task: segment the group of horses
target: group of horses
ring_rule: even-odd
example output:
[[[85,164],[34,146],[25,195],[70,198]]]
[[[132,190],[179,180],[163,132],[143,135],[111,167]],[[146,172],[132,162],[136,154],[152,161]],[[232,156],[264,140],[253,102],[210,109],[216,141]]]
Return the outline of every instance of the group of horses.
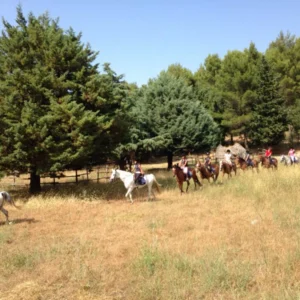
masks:
[[[241,157],[236,157],[234,162],[230,164],[224,161],[220,163],[211,163],[212,173],[205,164],[199,161],[194,168],[189,168],[189,176],[185,174],[178,164],[173,165],[172,169],[174,178],[175,176],[181,193],[184,193],[183,188],[183,184],[185,181],[187,185],[185,193],[187,192],[190,184],[190,179],[194,180],[195,190],[197,186],[201,187],[203,185],[198,178],[197,173],[200,173],[202,179],[206,179],[210,182],[211,178],[215,183],[221,172],[222,174],[222,181],[225,174],[231,177],[233,172],[236,175],[238,167],[244,171],[250,168],[259,172],[259,164],[266,168],[272,168],[277,169],[279,163],[275,157],[271,161],[263,155],[259,155],[257,159],[252,159],[250,164]],[[121,179],[127,191],[125,195],[132,203],[133,201],[132,194],[133,190],[137,188],[148,187],[148,200],[155,197],[152,189],[154,183],[158,192],[160,185],[153,174],[148,174],[144,175],[145,183],[144,185],[140,185],[135,182],[133,174],[130,172],[124,171],[117,169],[113,169],[110,178],[110,182],[114,181],[117,178]]]
[[[177,183],[181,194],[184,193],[183,188],[183,183],[187,182],[186,191],[187,192],[190,184],[188,180],[193,179],[195,188],[196,190],[197,184],[200,188],[202,185],[198,178],[197,173],[198,172],[200,173],[202,180],[206,179],[210,182],[211,178],[215,183],[218,178],[221,172],[222,174],[222,181],[225,174],[231,177],[233,172],[236,176],[237,171],[237,167],[244,171],[248,169],[256,170],[256,172],[259,172],[259,166],[261,163],[262,167],[269,169],[270,168],[278,169],[278,161],[275,157],[270,159],[260,154],[257,159],[252,159],[248,161],[237,155],[235,159],[231,164],[224,161],[222,161],[219,163],[211,163],[209,167],[200,161],[196,164],[195,168],[189,168],[189,175],[184,173],[178,164],[173,165],[173,169],[172,167],[174,177],[176,177]]]

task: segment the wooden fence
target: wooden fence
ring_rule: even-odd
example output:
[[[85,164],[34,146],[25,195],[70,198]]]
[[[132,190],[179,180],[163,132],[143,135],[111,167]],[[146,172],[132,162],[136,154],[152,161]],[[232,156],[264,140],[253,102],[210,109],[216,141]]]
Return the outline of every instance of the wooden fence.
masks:
[[[57,175],[51,174],[47,174],[41,175],[41,185],[46,185],[50,184],[52,185],[73,183],[77,184],[80,182],[86,182],[90,181],[99,183],[103,181],[106,182],[109,180],[111,171],[116,164],[112,163],[110,164],[96,166],[92,169],[80,170],[69,171],[63,172]],[[17,174],[13,174],[6,177],[1,180],[1,183],[6,185],[7,184],[14,187],[19,186],[25,186],[29,184],[30,179],[26,173],[21,175]]]

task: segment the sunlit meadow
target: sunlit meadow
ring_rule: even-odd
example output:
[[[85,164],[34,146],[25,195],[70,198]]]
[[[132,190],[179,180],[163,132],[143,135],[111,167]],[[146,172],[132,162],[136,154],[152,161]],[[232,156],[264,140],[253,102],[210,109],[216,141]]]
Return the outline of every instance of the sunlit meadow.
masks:
[[[300,166],[290,167],[280,166],[278,171],[262,170],[258,174],[249,170],[245,172],[238,170],[238,176],[220,178],[215,185],[202,180],[203,188],[195,190],[192,183],[188,193],[181,195],[171,172],[160,170],[158,165],[148,165],[148,169],[155,168],[154,172],[158,180],[163,186],[155,201],[147,202],[147,191],[139,190],[134,192],[135,203],[131,204],[124,199],[125,190],[121,181],[58,186],[54,189],[49,187],[40,196],[30,197],[24,189],[9,189],[18,204],[22,206],[20,210],[7,206],[13,225],[4,225],[4,215],[0,214],[0,292],[0,299],[31,299],[175,299],[300,299]],[[2,181],[2,190],[7,188]]]

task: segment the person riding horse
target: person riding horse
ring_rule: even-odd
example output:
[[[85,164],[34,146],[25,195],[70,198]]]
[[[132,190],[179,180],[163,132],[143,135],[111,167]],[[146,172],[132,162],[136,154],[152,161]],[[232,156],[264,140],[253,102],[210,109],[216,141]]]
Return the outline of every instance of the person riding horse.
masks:
[[[210,154],[208,151],[206,154],[207,156],[205,158],[205,166],[208,171],[213,174],[215,173],[215,169],[212,166]]]
[[[254,164],[250,156],[250,154],[247,150],[246,152],[245,160],[247,164],[247,166],[255,167],[254,166]]]
[[[187,180],[189,179],[188,172],[189,171],[188,166],[188,161],[186,157],[186,155],[183,155],[180,161],[179,162],[178,166],[182,169],[184,174],[185,174]]]
[[[228,163],[231,167],[234,163],[232,160],[232,155],[230,150],[228,149],[224,155],[224,162]]]
[[[268,148],[265,152],[265,157],[269,159],[269,162],[271,166],[273,164],[272,155],[272,149],[273,148],[269,147]]]
[[[296,163],[295,150],[293,147],[291,147],[288,153],[289,159],[290,157],[291,164],[292,164]]]
[[[135,184],[141,184],[140,182],[140,178],[142,178],[144,174],[143,170],[142,169],[141,165],[136,159],[134,162],[134,180]]]

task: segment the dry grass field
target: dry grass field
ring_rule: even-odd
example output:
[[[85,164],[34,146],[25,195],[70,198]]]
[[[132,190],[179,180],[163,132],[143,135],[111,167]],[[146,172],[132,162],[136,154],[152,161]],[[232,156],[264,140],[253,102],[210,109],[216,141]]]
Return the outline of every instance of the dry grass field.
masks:
[[[189,193],[181,196],[171,172],[155,170],[156,177],[163,186],[155,201],[146,202],[146,190],[134,191],[134,205],[124,199],[125,189],[120,181],[110,183],[96,183],[49,187],[39,196],[29,197],[27,191],[19,188],[9,190],[22,209],[18,210],[7,205],[13,225],[4,225],[4,215],[0,214],[0,300],[88,299],[139,299],[144,300],[167,299],[300,299],[300,166],[290,167],[280,166],[278,171],[261,170],[259,174],[239,171],[237,176],[218,184],[209,184],[206,180],[202,189],[194,191],[192,184]],[[0,182],[1,190],[7,190],[5,179]],[[160,165],[144,166],[157,169]]]

